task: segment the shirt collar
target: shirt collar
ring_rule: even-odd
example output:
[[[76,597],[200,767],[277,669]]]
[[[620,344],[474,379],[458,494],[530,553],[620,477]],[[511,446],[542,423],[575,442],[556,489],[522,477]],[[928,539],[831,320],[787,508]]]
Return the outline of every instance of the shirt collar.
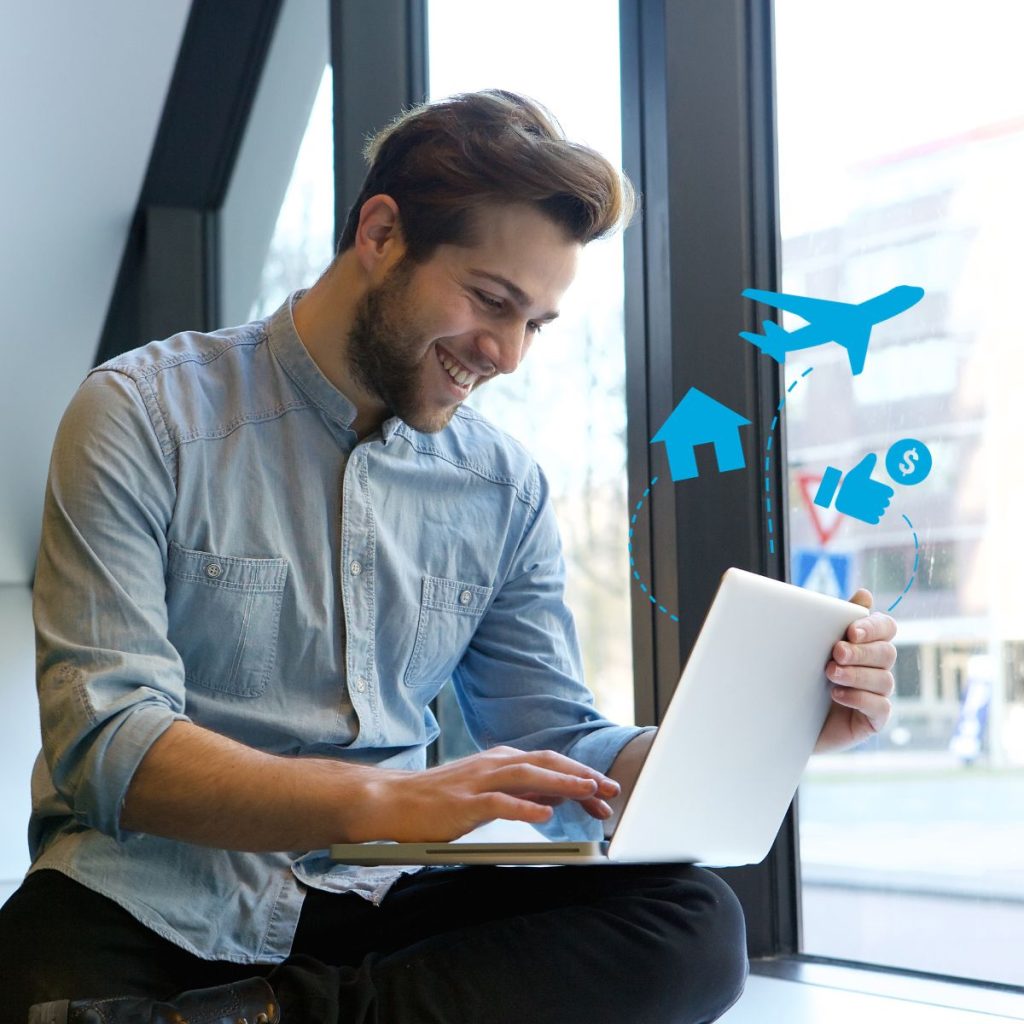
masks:
[[[304,293],[304,289],[293,293],[268,320],[268,338],[271,351],[291,379],[306,396],[331,419],[347,428],[351,426],[357,411],[355,405],[327,379],[308,352],[295,327],[293,315],[293,305]]]
[[[293,381],[306,396],[331,419],[346,428],[350,428],[357,415],[355,404],[331,383],[316,364],[299,336],[295,326],[293,312],[295,302],[305,293],[305,288],[292,293],[268,321],[268,338],[271,351]],[[393,415],[382,423],[380,433],[385,445],[404,421]]]

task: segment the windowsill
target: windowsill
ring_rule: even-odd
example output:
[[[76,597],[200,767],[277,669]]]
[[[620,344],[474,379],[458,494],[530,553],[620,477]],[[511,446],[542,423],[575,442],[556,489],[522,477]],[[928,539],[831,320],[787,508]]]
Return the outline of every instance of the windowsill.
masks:
[[[723,1024],[763,1024],[767,1021],[784,1020],[789,1024],[846,1024],[870,1019],[873,1024],[913,1024],[926,1021],[938,1024],[994,1024],[999,1021],[1024,1021],[1024,989],[940,980],[904,972],[815,961],[806,957],[757,960],[751,964],[751,978],[743,998],[722,1018]]]

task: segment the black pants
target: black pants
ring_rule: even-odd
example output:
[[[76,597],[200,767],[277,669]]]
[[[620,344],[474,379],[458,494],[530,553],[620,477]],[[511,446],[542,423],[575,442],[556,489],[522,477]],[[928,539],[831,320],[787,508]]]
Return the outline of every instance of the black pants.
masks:
[[[202,960],[151,932],[116,904],[53,870],[31,874],[0,911],[0,1022],[24,1024],[30,1004],[51,999],[143,994],[164,1000],[184,990],[223,984],[258,975],[267,977],[281,1002],[283,1024],[461,1024],[527,1024],[709,1022],[724,1012],[741,992],[747,969],[742,912],[732,892],[716,875],[698,868],[660,865],[543,868],[436,868],[402,878],[377,908],[359,896],[308,891],[290,958],[281,965],[244,965]]]

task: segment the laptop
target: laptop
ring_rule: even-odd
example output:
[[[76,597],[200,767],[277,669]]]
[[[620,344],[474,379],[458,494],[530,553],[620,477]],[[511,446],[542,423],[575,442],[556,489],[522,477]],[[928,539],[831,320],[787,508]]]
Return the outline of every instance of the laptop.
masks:
[[[724,574],[668,708],[610,841],[550,842],[534,830],[533,841],[490,842],[334,844],[329,853],[335,861],[355,865],[628,863],[633,862],[695,863],[723,867],[758,863],[769,853],[830,707],[830,686],[823,673],[833,646],[855,620],[869,613],[863,607],[731,567]]]

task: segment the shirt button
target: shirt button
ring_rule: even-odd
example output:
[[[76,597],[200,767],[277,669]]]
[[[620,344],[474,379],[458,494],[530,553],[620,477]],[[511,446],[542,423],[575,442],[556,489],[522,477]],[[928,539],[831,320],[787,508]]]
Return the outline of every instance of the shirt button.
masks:
[[[459,599],[461,604],[464,606],[466,606],[470,604],[472,600],[472,593],[468,590],[464,590],[461,594]]]
[[[361,574],[363,570],[363,568],[360,562],[356,560],[353,560],[350,565],[350,571],[352,575],[357,576]]]
[[[218,578],[222,573],[222,567],[216,563],[209,563],[206,567],[206,574],[211,578]]]
[[[366,690],[366,681],[362,678],[358,678],[356,684],[356,689],[361,693]]]

